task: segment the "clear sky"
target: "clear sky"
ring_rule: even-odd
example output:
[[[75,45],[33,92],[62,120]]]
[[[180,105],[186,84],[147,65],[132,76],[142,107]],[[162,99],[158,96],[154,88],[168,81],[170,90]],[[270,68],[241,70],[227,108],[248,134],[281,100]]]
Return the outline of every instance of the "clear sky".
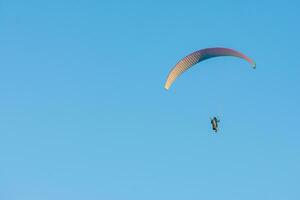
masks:
[[[242,1],[198,1],[139,1],[53,0],[49,1],[31,0],[0,0],[0,200],[83,200],[166,200],[198,199],[215,200],[267,200],[300,200],[300,131],[297,125],[300,114],[299,7],[299,1],[266,1],[262,0]],[[199,64],[177,80],[169,92],[164,89],[164,82],[169,71],[179,59],[196,50],[216,46],[228,47],[241,51],[256,61],[258,67],[255,71],[243,60],[229,57],[212,59]],[[208,118],[217,114],[221,119],[220,134],[213,136]]]

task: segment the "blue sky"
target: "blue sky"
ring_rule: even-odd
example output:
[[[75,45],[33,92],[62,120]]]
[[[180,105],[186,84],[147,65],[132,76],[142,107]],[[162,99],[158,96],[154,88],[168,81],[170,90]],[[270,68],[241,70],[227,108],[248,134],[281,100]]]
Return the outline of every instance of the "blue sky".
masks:
[[[299,1],[168,1],[108,1],[84,0],[73,1],[1,0],[0,5],[0,92],[0,200],[98,199],[112,200],[169,199],[227,199],[234,200],[273,199],[299,199],[300,159],[300,135],[297,125],[300,113],[299,41]],[[243,60],[232,58],[217,58],[203,62],[178,79],[169,92],[163,90],[164,82],[169,71],[178,60],[192,51],[213,46],[221,46],[237,49],[255,60],[258,68],[254,72]],[[213,136],[208,118],[217,114],[221,119],[221,133]]]

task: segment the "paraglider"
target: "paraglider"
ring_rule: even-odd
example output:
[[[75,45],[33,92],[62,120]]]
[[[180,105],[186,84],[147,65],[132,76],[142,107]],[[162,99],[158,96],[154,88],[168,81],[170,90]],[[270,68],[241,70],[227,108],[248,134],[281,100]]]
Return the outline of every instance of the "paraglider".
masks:
[[[215,131],[215,134],[218,130],[218,123],[221,121],[217,118],[215,117],[214,116],[212,120],[211,118],[211,123],[213,131]]]
[[[251,64],[252,68],[255,69],[256,65],[254,61],[245,55],[233,49],[220,47],[216,47],[214,48],[208,48],[196,51],[188,55],[179,61],[173,68],[168,75],[167,79],[164,86],[166,90],[170,90],[169,89],[177,78],[182,74],[188,70],[190,68],[198,63],[211,58],[215,57],[228,56],[241,58]],[[215,117],[211,120],[212,128],[216,133],[218,130],[218,123],[220,120]]]

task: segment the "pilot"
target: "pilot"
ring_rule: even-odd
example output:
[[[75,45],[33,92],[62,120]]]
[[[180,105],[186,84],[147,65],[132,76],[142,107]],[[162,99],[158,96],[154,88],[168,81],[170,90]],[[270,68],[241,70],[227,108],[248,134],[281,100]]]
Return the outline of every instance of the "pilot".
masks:
[[[211,118],[212,129],[216,132],[218,131],[218,122],[220,122],[220,120],[215,117],[214,116],[212,120]]]

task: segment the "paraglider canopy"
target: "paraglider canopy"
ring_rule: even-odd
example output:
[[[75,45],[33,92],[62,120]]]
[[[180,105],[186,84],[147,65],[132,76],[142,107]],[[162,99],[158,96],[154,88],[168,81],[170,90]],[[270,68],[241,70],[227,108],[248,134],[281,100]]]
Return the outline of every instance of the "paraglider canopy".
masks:
[[[200,50],[199,50],[188,55],[179,61],[170,72],[167,78],[167,80],[165,84],[165,89],[169,89],[173,83],[177,78],[179,76],[194,65],[200,62],[214,57],[227,56],[231,56],[241,58],[245,60],[251,64],[254,70],[256,67],[256,65],[254,61],[245,55],[235,50],[227,48],[217,47],[215,48],[208,48]]]

